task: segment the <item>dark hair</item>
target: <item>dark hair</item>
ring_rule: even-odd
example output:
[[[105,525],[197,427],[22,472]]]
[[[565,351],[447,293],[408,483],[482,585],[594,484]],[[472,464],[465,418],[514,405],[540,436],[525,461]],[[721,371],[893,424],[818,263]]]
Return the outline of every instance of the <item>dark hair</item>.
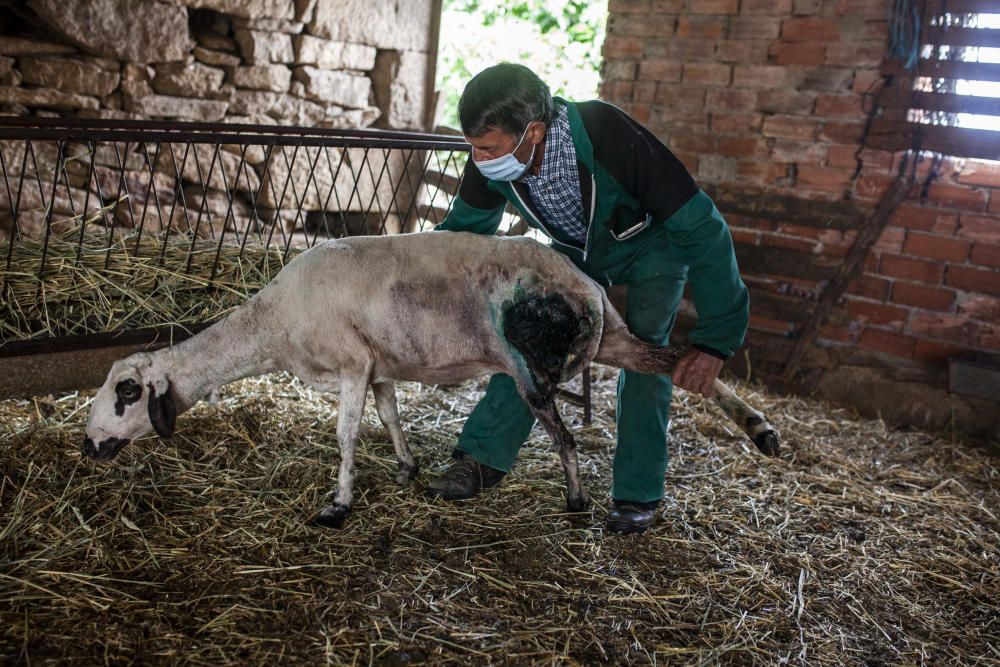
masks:
[[[465,88],[458,105],[458,113],[463,133],[467,136],[476,137],[481,136],[493,128],[519,135],[531,121],[543,121],[547,126],[551,124],[554,108],[549,88],[535,73],[522,65],[504,62],[484,70],[471,79]]]

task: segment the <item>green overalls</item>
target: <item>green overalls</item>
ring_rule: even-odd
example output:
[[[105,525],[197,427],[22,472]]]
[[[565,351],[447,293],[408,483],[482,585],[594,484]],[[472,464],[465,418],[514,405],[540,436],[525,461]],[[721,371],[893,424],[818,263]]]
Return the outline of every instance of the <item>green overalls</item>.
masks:
[[[576,105],[557,98],[557,103],[566,104],[573,141],[581,168],[581,188],[589,223],[586,246],[582,249],[537,217],[509,182],[488,181],[488,188],[499,193],[517,208],[528,224],[543,231],[553,240],[552,247],[567,255],[580,269],[604,286],[627,284],[626,322],[631,332],[647,342],[667,345],[686,281],[699,316],[698,325],[689,337],[690,342],[728,358],[742,343],[748,319],[748,295],[739,275],[728,227],[709,197],[700,190],[666,220],[655,220],[637,198],[625,191],[596,155]],[[661,500],[668,457],[667,434],[672,386],[671,377],[622,371],[619,378],[617,413],[618,442],[614,459],[612,497],[618,500],[646,502]],[[492,376],[486,394],[472,412],[461,433],[457,447],[490,467],[509,472],[535,421],[531,411],[522,401],[511,378],[503,373]],[[471,207],[459,196],[439,230],[496,233],[504,207],[488,210]]]

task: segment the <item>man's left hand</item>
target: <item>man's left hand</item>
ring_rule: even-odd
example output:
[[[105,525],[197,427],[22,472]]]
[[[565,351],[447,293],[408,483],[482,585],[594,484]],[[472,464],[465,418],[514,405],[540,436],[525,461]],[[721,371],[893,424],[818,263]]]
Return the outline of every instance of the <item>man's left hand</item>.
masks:
[[[714,393],[713,384],[724,364],[723,360],[695,349],[692,349],[679,360],[672,374],[672,378],[675,385],[688,391],[699,393],[706,397],[712,397]]]

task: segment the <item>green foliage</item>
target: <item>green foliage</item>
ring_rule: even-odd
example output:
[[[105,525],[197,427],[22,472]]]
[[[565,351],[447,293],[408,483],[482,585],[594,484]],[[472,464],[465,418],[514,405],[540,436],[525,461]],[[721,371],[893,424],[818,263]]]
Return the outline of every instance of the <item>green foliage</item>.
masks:
[[[576,0],[444,0],[438,68],[438,87],[442,96],[439,123],[457,127],[456,112],[458,99],[467,80],[484,68],[502,61],[519,62],[530,67],[549,84],[554,93],[572,99],[584,99],[596,97],[607,10],[606,4]]]

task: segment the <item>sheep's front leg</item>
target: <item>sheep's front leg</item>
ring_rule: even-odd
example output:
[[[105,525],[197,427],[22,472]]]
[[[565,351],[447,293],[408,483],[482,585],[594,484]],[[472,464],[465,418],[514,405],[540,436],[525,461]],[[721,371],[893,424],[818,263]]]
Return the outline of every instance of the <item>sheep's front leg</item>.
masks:
[[[368,373],[349,378],[344,377],[341,382],[340,400],[337,424],[337,434],[341,458],[338,476],[338,486],[334,504],[326,507],[314,517],[313,522],[318,525],[331,528],[340,528],[351,510],[353,499],[353,485],[354,457],[361,420],[363,415],[368,383]]]
[[[394,386],[393,382],[381,382],[372,384],[378,416],[389,432],[395,449],[399,466],[396,481],[399,485],[405,485],[412,480],[418,469],[418,465],[408,445],[403,431],[400,424]]]
[[[567,487],[567,510],[571,512],[580,512],[585,510],[589,503],[589,497],[582,487],[579,474],[578,462],[575,439],[566,427],[557,410],[553,395],[545,397],[536,397],[536,400],[529,400],[528,404],[536,417],[557,446],[564,469]]]

